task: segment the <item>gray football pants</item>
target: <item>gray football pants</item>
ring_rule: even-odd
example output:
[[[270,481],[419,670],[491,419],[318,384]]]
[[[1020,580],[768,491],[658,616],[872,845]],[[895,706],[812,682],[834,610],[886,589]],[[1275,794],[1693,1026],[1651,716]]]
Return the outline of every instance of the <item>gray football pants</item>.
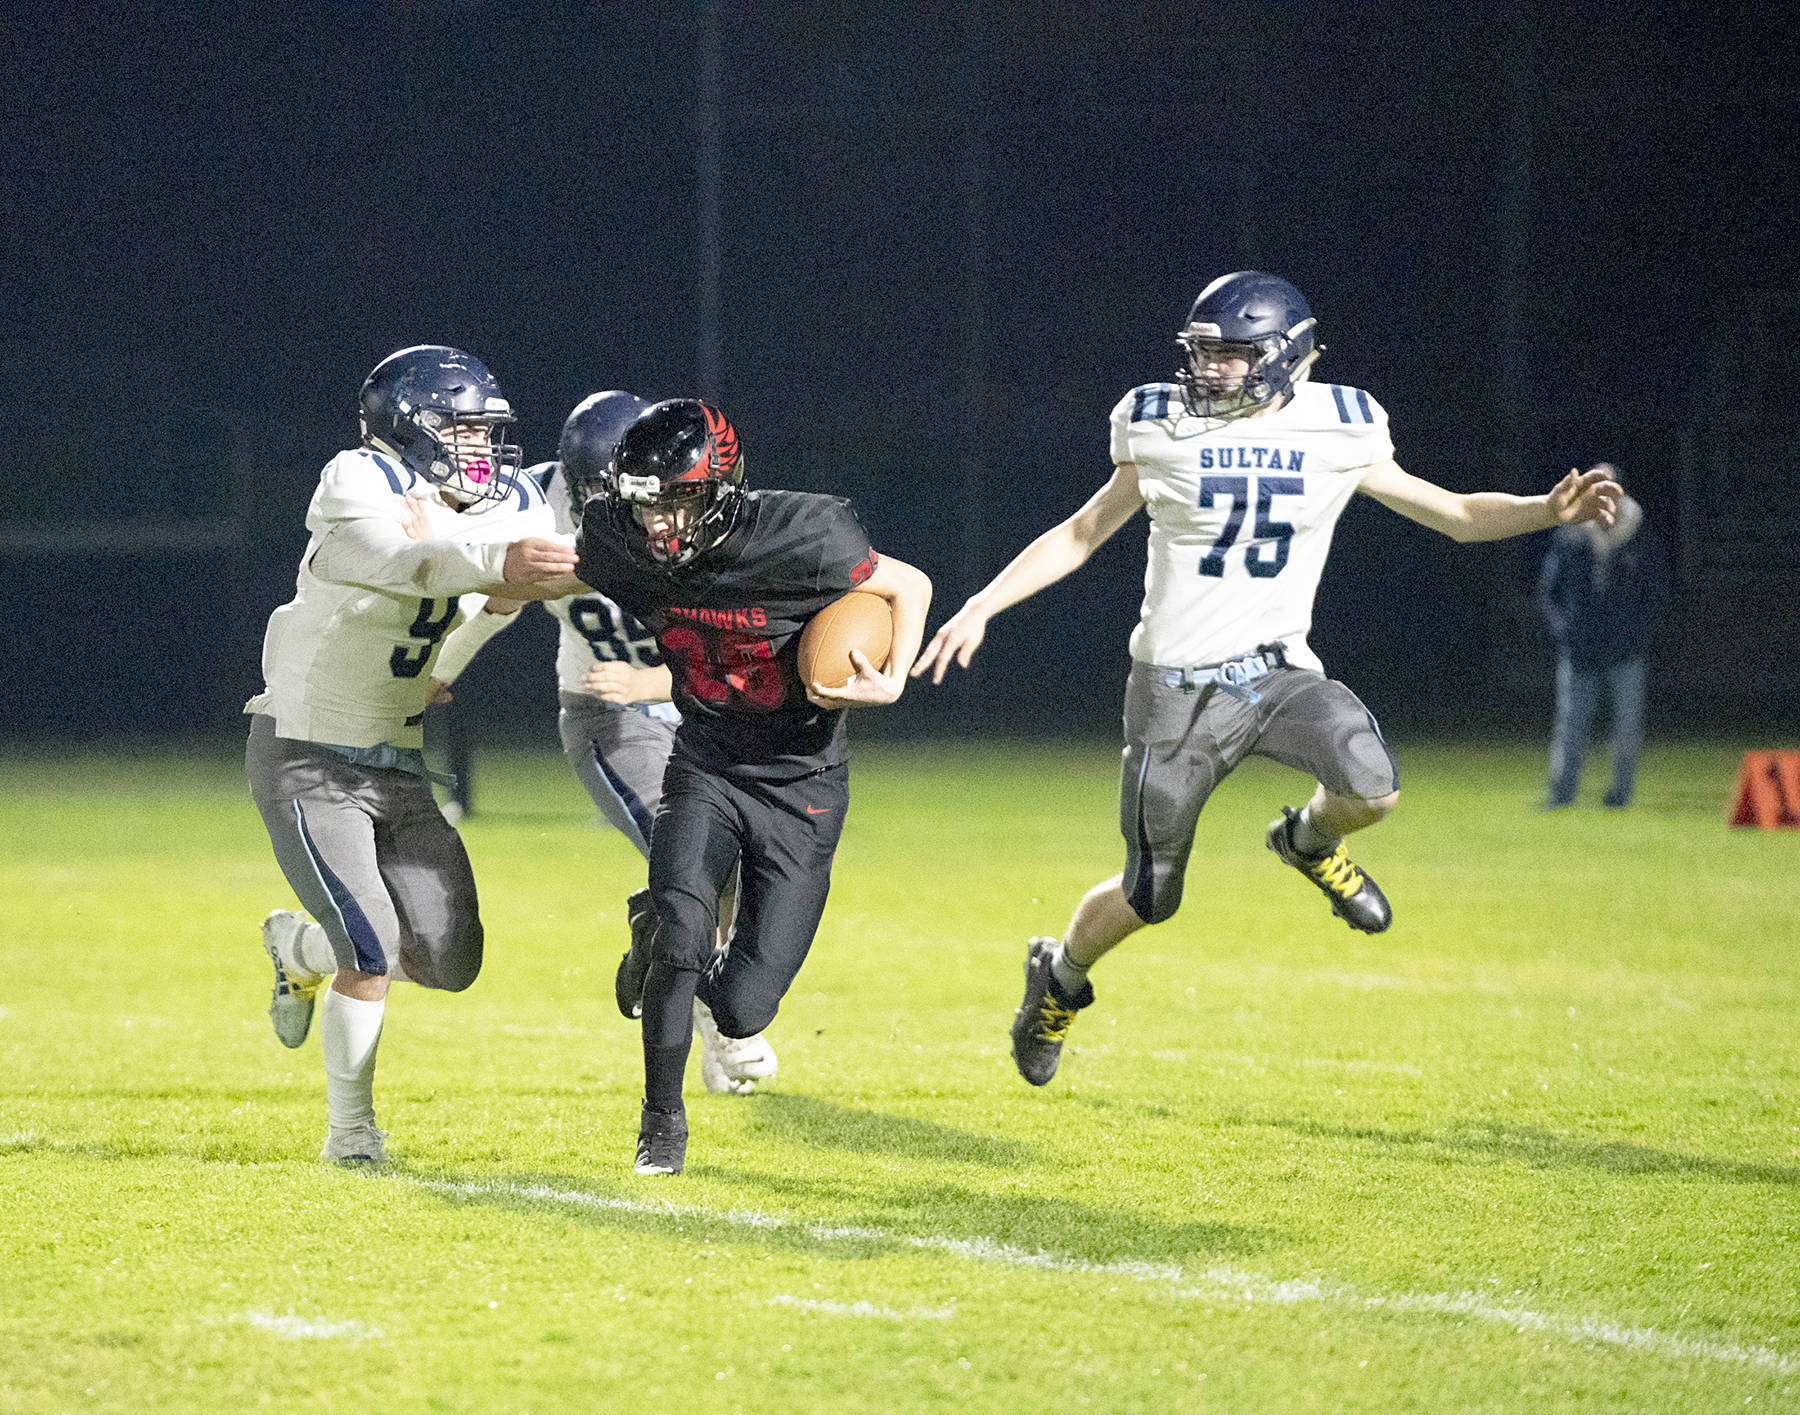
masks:
[[[254,714],[246,754],[246,775],[282,872],[304,907],[324,928],[339,966],[374,975],[388,975],[397,963],[407,979],[427,987],[459,992],[476,980],[483,959],[483,936],[472,869],[459,836],[444,818],[425,779],[404,771],[359,767],[317,744],[278,737],[271,716]]]
[[[1134,662],[1128,681],[1124,713],[1125,739],[1121,771],[1121,826],[1128,852],[1121,885],[1133,910],[1148,924],[1172,918],[1181,901],[1186,867],[1201,810],[1212,791],[1249,755],[1263,756],[1307,773],[1336,795],[1373,800],[1398,790],[1398,768],[1371,713],[1346,685],[1304,668],[1283,667],[1249,683],[1261,700],[1250,705],[1214,686],[1183,688],[1167,684],[1169,669]]]
[[[560,694],[559,731],[567,760],[605,819],[627,837],[639,852],[648,857],[651,828],[662,793],[663,776],[673,744],[676,724],[648,716],[644,713],[581,695]]]

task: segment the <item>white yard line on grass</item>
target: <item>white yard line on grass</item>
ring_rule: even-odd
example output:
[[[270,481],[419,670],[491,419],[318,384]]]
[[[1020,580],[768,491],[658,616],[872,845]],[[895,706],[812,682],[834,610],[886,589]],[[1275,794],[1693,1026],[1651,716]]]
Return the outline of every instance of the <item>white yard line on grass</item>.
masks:
[[[1419,1077],[1425,1074],[1419,1065],[1408,1063],[1372,1060],[1321,1058],[1306,1057],[1302,1059],[1302,1067],[1330,1068],[1364,1072],[1374,1072]]]
[[[863,1317],[877,1317],[894,1321],[947,1320],[955,1315],[954,1304],[942,1309],[916,1308],[905,1311],[879,1306],[866,1301],[846,1302],[821,1299],[810,1299],[783,1294],[768,1299],[767,1305],[783,1305],[824,1314]]]
[[[565,1205],[581,1209],[695,1219],[748,1229],[788,1231],[822,1243],[884,1243],[947,1254],[970,1261],[1027,1269],[1120,1277],[1161,1288],[1174,1297],[1247,1304],[1286,1305],[1313,1302],[1335,1306],[1450,1315],[1550,1335],[1574,1342],[1609,1345],[1675,1360],[1705,1360],[1785,1373],[1800,1370],[1800,1359],[1766,1344],[1720,1341],[1622,1324],[1602,1318],[1560,1315],[1500,1302],[1478,1293],[1365,1293],[1347,1285],[1310,1279],[1284,1280],[1222,1266],[1191,1273],[1174,1264],[1127,1259],[1102,1262],[1022,1248],[993,1239],[910,1234],[866,1226],[830,1225],[749,1210],[716,1210],[502,1182],[484,1184],[410,1180],[421,1188],[473,1198],[491,1196]]]
[[[306,1318],[291,1314],[283,1315],[257,1311],[242,1313],[239,1319],[286,1339],[313,1339],[320,1340],[343,1339],[360,1340],[381,1338],[381,1331],[355,1320],[331,1321],[319,1318]]]

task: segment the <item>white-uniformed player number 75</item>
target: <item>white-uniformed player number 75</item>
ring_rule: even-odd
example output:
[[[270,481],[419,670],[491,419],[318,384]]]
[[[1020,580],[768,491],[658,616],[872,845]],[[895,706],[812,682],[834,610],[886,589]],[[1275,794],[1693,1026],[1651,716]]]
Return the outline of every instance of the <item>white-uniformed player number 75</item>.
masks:
[[[1221,532],[1206,555],[1199,561],[1198,574],[1221,578],[1225,572],[1225,556],[1236,542],[1249,508],[1251,483],[1255,484],[1255,519],[1252,542],[1245,551],[1244,564],[1253,578],[1274,578],[1287,564],[1295,528],[1291,523],[1273,520],[1270,513],[1275,496],[1301,496],[1304,492],[1304,478],[1289,476],[1246,477],[1210,475],[1201,477],[1198,501],[1200,508],[1212,508],[1221,497],[1230,497],[1231,508]],[[1262,551],[1268,544],[1274,544],[1273,556],[1265,559]]]

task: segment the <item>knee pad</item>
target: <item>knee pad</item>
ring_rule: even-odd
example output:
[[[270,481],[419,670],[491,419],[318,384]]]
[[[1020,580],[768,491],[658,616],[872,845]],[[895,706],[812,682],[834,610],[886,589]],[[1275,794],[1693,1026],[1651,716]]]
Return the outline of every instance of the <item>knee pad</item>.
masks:
[[[712,962],[716,941],[716,923],[714,911],[698,900],[683,894],[671,894],[654,901],[657,920],[652,945],[652,960],[665,962],[675,967],[702,972]]]
[[[463,929],[446,945],[434,951],[416,945],[402,950],[401,967],[405,977],[422,987],[451,992],[460,992],[470,987],[479,975],[483,960],[484,930],[478,921]]]
[[[778,1009],[778,999],[733,998],[709,1001],[708,1006],[721,1033],[728,1038],[741,1038],[753,1036],[762,1031],[773,1021]]]
[[[1378,799],[1397,791],[1399,787],[1397,763],[1372,718],[1365,714],[1361,720],[1347,718],[1340,723],[1334,737],[1333,747],[1348,789],[1345,793],[1367,800]]]
[[[1127,901],[1133,911],[1147,925],[1165,922],[1177,912],[1183,897],[1184,865],[1158,861],[1151,855],[1133,851],[1122,882]]]
[[[1172,918],[1178,910],[1183,896],[1183,879],[1180,869],[1161,867],[1152,871],[1153,887],[1150,892],[1148,912],[1139,912],[1146,924],[1158,924]]]

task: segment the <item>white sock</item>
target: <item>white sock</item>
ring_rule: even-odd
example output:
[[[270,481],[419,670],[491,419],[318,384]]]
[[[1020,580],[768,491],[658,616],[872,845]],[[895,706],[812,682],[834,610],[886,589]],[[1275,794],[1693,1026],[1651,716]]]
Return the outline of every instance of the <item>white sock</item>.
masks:
[[[1309,806],[1301,811],[1295,822],[1292,834],[1294,846],[1303,854],[1310,856],[1326,855],[1335,849],[1342,836],[1328,836],[1314,825]]]
[[[277,944],[283,963],[291,975],[303,978],[330,974],[335,972],[337,965],[328,937],[322,927],[316,922],[308,920],[294,933],[285,947]]]
[[[1071,997],[1077,997],[1088,984],[1089,969],[1075,963],[1068,957],[1065,944],[1059,942],[1051,959],[1051,971],[1059,986]]]
[[[385,1000],[367,1001],[348,997],[334,989],[328,989],[321,1008],[320,1037],[327,1083],[328,1122],[333,1131],[374,1124],[373,1082],[377,1051],[385,1009]]]

